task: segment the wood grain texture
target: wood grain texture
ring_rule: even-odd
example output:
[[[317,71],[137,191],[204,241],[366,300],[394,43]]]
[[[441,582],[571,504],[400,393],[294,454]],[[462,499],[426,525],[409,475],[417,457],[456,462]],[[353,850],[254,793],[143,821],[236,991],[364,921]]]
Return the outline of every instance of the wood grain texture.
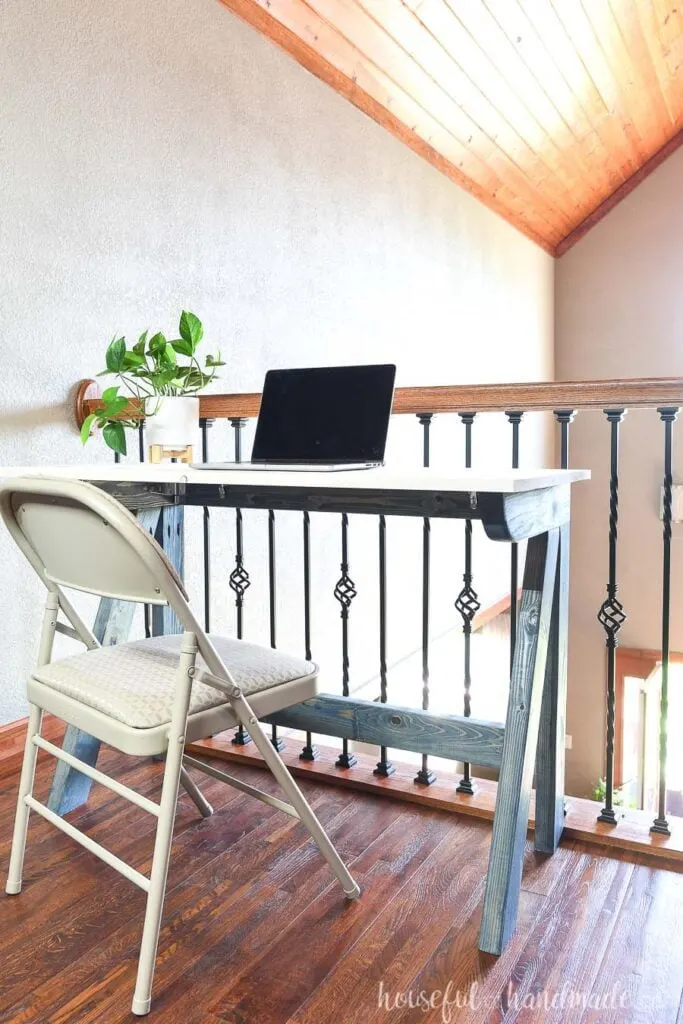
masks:
[[[322,694],[312,699],[291,707],[264,720],[284,727],[399,749],[415,751],[456,760],[465,760],[477,765],[496,768],[500,765],[503,737],[503,725],[455,715],[439,715],[435,713],[346,697]]]
[[[228,8],[290,55],[311,73],[329,85],[415,152],[506,219],[510,206],[515,212],[515,226],[549,253],[562,235],[558,235],[548,242],[548,223],[519,199],[507,181],[502,180],[497,169],[489,168],[483,159],[469,151],[468,135],[461,140],[456,129],[451,131],[420,102],[394,81],[395,68],[385,70],[356,49],[345,36],[307,5],[287,0],[238,0],[221,0]],[[516,168],[509,159],[503,159],[506,169],[516,176]],[[475,166],[476,174],[465,173],[465,164]]]
[[[198,819],[190,799],[181,794],[159,950],[152,1013],[165,1024],[223,1024],[240,1021],[272,1024],[381,1024],[443,1021],[441,1008],[426,1012],[400,1004],[388,1012],[379,995],[444,991],[450,981],[451,1019],[463,1024],[496,1020],[529,1024],[644,1021],[675,1024],[683,981],[682,945],[673,941],[683,909],[683,875],[647,867],[629,858],[607,857],[581,844],[563,842],[554,858],[539,858],[527,844],[517,933],[499,959],[486,958],[477,949],[489,833],[488,824],[423,808],[402,809],[389,801],[304,782],[305,795],[366,888],[360,901],[348,906],[337,894],[324,864],[300,825],[218,783],[205,779],[207,796],[217,809],[212,819]],[[22,895],[2,898],[0,1018],[14,1024],[127,1024],[144,898],[123,879],[42,821],[31,820]],[[144,871],[149,862],[154,822],[101,787],[96,787],[89,805],[69,815],[72,822]],[[159,791],[163,766],[132,760],[103,747],[102,763],[105,770],[153,798]],[[559,999],[584,991],[608,998],[613,989],[631,1001],[626,1006],[578,1015]],[[0,790],[0,837],[10,833],[20,759],[14,758],[14,781]],[[273,784],[263,771],[242,765],[235,769],[243,780],[268,789]],[[49,784],[50,761],[40,755],[37,778],[38,793]],[[557,997],[554,1009],[523,998],[544,991]],[[0,846],[0,872],[6,867],[7,849]],[[464,1004],[475,983],[476,1003]]]
[[[683,406],[683,378],[636,378],[621,380],[604,380],[429,386],[396,388],[392,414],[415,415],[428,412],[435,413],[577,410],[588,409],[651,407],[662,405]],[[254,418],[259,414],[261,393],[200,395],[200,417],[208,419]],[[98,407],[98,398],[88,398],[74,405],[74,413],[79,427],[86,415]],[[133,407],[130,416],[137,414]]]
[[[2,769],[2,762],[22,756],[24,748],[27,717],[23,719],[5,724],[0,727],[0,772]],[[48,713],[44,713],[41,729],[41,735],[51,742],[60,742],[63,737],[65,726],[63,722]]]
[[[670,139],[617,189],[606,197],[598,206],[557,245],[554,252],[555,257],[560,257],[578,242],[616,206],[683,144],[683,128],[677,134]]]
[[[497,784],[489,779],[477,779],[477,792],[472,797],[458,793],[452,779],[443,777],[427,789],[414,784],[415,767],[392,758],[397,772],[386,780],[372,775],[377,758],[355,751],[359,766],[353,771],[340,771],[334,768],[338,750],[318,744],[320,756],[315,762],[304,762],[299,759],[300,744],[287,742],[282,756],[290,771],[299,778],[406,803],[492,821],[495,804]],[[563,836],[615,852],[624,851],[642,857],[644,863],[683,867],[683,820],[672,815],[670,822],[672,833],[669,837],[650,832],[651,812],[619,808],[619,828],[608,827],[596,820],[602,805],[590,800],[569,796]],[[188,752],[234,764],[265,769],[259,752],[251,747],[237,749],[231,742],[231,731],[187,746]],[[24,719],[3,727],[0,731],[0,780],[12,779],[16,774],[23,749],[26,723]],[[61,742],[65,729],[64,723],[50,715],[44,715],[43,735],[52,742]],[[532,835],[535,828],[535,794],[532,793],[529,815],[529,830]],[[96,814],[98,789],[89,798],[88,810]],[[0,854],[9,850],[9,836],[7,842],[0,841]]]
[[[666,0],[626,0],[622,3],[538,0],[398,0],[390,4],[383,0],[222,0],[223,4],[429,162],[550,253],[558,255],[567,250],[679,145],[683,118],[683,27],[678,9]]]
[[[559,548],[552,616],[538,736],[535,773],[536,785],[536,813],[535,847],[538,852],[553,853],[557,847],[565,824],[565,757],[566,733],[568,608],[569,604],[569,524],[559,530]]]
[[[531,540],[527,550],[516,645],[512,669],[503,747],[480,937],[480,949],[499,956],[514,931],[517,917],[523,857],[523,847],[527,826],[540,713],[554,598],[560,532],[555,530]]]
[[[315,762],[304,762],[299,759],[300,744],[288,742],[282,756],[290,771],[298,777],[360,792],[378,795],[399,801],[492,821],[495,807],[497,783],[488,779],[477,778],[477,792],[472,796],[457,793],[455,781],[447,776],[439,777],[432,786],[425,788],[414,783],[415,767],[392,758],[396,773],[387,779],[373,776],[377,758],[355,751],[359,766],[352,771],[340,771],[333,766],[339,751],[317,744],[320,756]],[[683,867],[683,818],[670,817],[671,837],[650,833],[652,818],[651,812],[619,808],[618,828],[596,821],[603,804],[569,795],[563,833],[564,838],[577,840],[615,852],[624,851],[634,855],[642,855],[645,863]],[[231,743],[232,733],[221,733],[212,738],[188,745],[188,751],[202,757],[213,757],[232,763],[264,768],[263,762],[257,751],[236,749]],[[532,791],[528,821],[529,831],[535,830],[535,795]]]
[[[531,489],[514,491],[515,483],[503,477],[488,482],[470,473],[459,482],[452,478],[439,479],[431,483],[421,476],[404,488],[365,486],[374,477],[364,476],[363,485],[349,484],[336,474],[321,474],[325,484],[304,479],[306,474],[290,474],[284,482],[275,474],[244,474],[226,484],[200,472],[194,481],[133,481],[122,479],[96,480],[97,486],[113,495],[128,508],[138,509],[142,506],[154,503],[164,506],[164,513],[173,512],[172,504],[206,507],[289,510],[332,513],[379,514],[400,516],[480,520],[489,539],[506,542],[523,540],[567,523],[569,516],[569,484],[539,487],[537,478],[530,478]],[[510,487],[510,491],[492,491],[490,487]],[[174,533],[170,540],[178,544]]]
[[[181,504],[157,509],[157,521],[154,533],[155,538],[164,551],[167,557],[175,569],[181,581],[184,580],[185,547],[184,540],[184,509]],[[174,610],[168,605],[157,605],[151,607],[151,629],[153,637],[182,633],[182,626]],[[138,512],[138,518],[146,525],[146,517],[154,514],[149,512]]]
[[[478,509],[487,537],[491,540],[509,542],[517,542],[563,526],[569,522],[570,512],[570,486],[557,486],[526,493],[512,494],[481,494],[477,495]]]

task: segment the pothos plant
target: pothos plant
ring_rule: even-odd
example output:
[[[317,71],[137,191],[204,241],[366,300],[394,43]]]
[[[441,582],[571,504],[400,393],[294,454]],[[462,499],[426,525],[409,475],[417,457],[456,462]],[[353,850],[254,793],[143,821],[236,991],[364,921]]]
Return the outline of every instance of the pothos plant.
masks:
[[[149,337],[149,331],[143,332],[135,344],[128,348],[125,337],[114,337],[106,350],[106,368],[97,376],[116,376],[120,383],[105,389],[101,397],[101,405],[84,420],[81,430],[81,440],[85,445],[94,427],[100,428],[105,442],[113,450],[123,455],[127,453],[125,428],[137,428],[138,419],[126,415],[132,400],[146,417],[154,415],[164,397],[193,396],[208,385],[215,377],[217,368],[224,365],[219,354],[205,356],[202,363],[195,353],[203,337],[203,326],[198,317],[191,312],[182,311],[179,323],[178,338],[169,340],[160,331]]]

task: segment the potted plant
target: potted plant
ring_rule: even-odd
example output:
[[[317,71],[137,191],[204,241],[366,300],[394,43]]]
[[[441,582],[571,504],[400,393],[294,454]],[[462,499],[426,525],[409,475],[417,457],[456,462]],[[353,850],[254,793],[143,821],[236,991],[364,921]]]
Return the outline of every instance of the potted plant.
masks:
[[[81,429],[81,440],[86,443],[94,427],[100,428],[106,444],[113,450],[123,455],[127,453],[125,427],[136,428],[139,421],[134,414],[139,410],[145,417],[148,444],[171,448],[184,448],[192,443],[199,419],[199,400],[196,395],[214,379],[217,368],[224,365],[219,355],[206,355],[202,364],[196,353],[203,336],[202,322],[192,312],[182,311],[179,323],[178,338],[169,341],[161,331],[150,336],[146,330],[132,347],[128,347],[125,337],[115,337],[106,350],[106,369],[97,376],[115,376],[119,383],[103,390],[100,408],[86,417]]]

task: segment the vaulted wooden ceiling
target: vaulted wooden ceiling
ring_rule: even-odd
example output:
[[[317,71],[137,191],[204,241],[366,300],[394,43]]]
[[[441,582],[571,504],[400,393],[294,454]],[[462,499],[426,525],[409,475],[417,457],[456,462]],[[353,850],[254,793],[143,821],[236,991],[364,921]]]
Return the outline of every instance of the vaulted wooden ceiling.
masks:
[[[292,55],[298,61],[549,252],[560,255],[683,141],[683,0],[221,0],[232,10]]]

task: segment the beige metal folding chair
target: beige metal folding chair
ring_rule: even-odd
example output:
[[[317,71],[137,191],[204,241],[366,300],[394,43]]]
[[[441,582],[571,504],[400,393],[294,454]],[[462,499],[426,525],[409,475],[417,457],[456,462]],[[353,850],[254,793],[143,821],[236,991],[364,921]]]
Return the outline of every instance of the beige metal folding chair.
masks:
[[[11,534],[48,589],[37,666],[28,684],[30,712],[6,892],[20,893],[29,811],[37,812],[144,890],[148,894],[132,1011],[138,1015],[148,1014],[170,852],[178,788],[181,779],[204,815],[212,811],[184,769],[182,761],[302,820],[349,899],[358,898],[360,891],[257,719],[313,696],[317,691],[317,670],[314,664],[269,649],[206,634],[192,613],[183,586],[160,547],[118,501],[90,484],[45,478],[17,478],[0,488],[0,512]],[[34,799],[32,791],[38,749],[45,750],[158,818],[151,871],[149,879]],[[48,711],[129,755],[167,754],[161,796],[158,805],[40,737],[42,711]],[[63,587],[115,599],[171,606],[186,631],[182,636],[155,638],[102,648],[74,609]],[[284,802],[182,753],[185,744],[239,724],[245,726],[290,803]],[[51,655],[56,631],[78,639],[88,648],[87,652],[51,663]],[[60,611],[70,625],[59,621]]]

